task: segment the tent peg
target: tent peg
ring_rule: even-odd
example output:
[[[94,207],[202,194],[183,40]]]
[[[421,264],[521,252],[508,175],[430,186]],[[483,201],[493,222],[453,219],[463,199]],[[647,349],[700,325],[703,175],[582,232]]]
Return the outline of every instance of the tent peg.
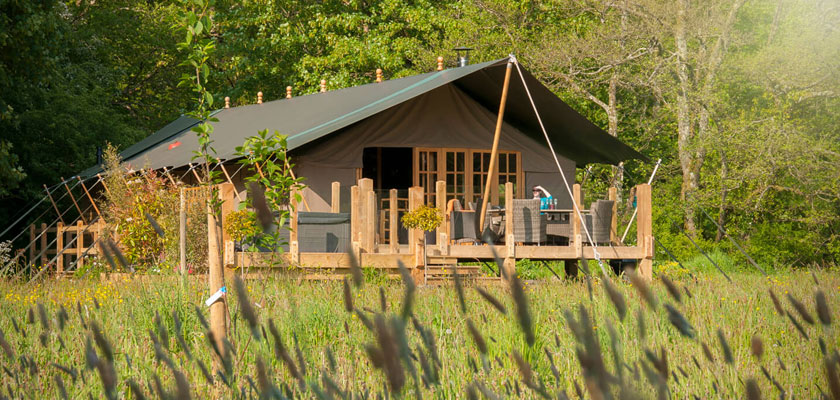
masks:
[[[437,59],[437,71],[442,71],[444,68],[444,59],[442,56],[438,56]]]
[[[257,104],[262,104],[263,102],[263,94],[260,90],[257,94]]]
[[[291,99],[292,97],[292,88],[291,86],[287,86],[286,89],[286,99]]]

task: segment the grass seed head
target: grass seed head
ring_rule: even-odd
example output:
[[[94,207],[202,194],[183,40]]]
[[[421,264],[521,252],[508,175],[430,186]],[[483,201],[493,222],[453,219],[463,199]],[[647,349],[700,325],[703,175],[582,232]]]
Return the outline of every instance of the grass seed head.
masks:
[[[159,237],[163,238],[165,237],[165,233],[164,231],[153,216],[151,214],[146,211],[144,211],[144,215],[145,217],[153,228],[156,233]]]
[[[361,288],[364,283],[364,279],[363,275],[362,270],[354,252],[348,251],[347,253],[349,258],[351,274],[353,279],[354,286],[357,288]]]
[[[374,327],[373,328],[373,324],[367,316],[360,310],[355,310],[355,314],[368,331],[373,331]]]
[[[672,325],[684,336],[690,338],[694,338],[694,329],[691,325],[679,310],[678,310],[670,304],[665,304],[664,306],[668,314],[668,318]]]
[[[678,303],[682,303],[682,297],[680,292],[678,288],[675,283],[670,280],[665,274],[661,274],[660,277],[668,292],[674,299]]]
[[[778,298],[772,289],[768,289],[769,294],[773,303],[775,309],[778,315],[783,316],[786,314]]]
[[[701,341],[701,345],[703,353],[706,358],[710,363],[714,363],[715,361],[714,357],[710,349],[706,343]],[[700,368],[698,364],[698,369]]]
[[[475,326],[470,318],[467,318],[466,321],[469,332],[478,349],[481,354],[487,354],[487,346],[485,340],[480,332]]]
[[[467,313],[467,309],[464,294],[461,278],[460,274],[459,274],[457,269],[457,265],[453,265],[453,281],[461,312],[465,314]]]
[[[383,313],[387,311],[387,300],[384,287],[383,289],[380,285],[379,290],[380,309]]]
[[[758,335],[754,335],[751,339],[751,352],[756,359],[761,360],[764,352],[764,347],[763,342]]]
[[[612,282],[608,279],[602,280],[603,286],[607,294],[610,301],[611,301],[617,312],[620,320],[623,321],[625,317],[627,308],[626,303],[624,297],[618,290]]]
[[[517,320],[525,336],[526,342],[529,346],[533,346],[536,340],[534,330],[533,323],[529,308],[528,302],[521,280],[516,276],[512,276],[510,279],[510,285],[511,293],[516,308]]]
[[[129,379],[128,382],[129,389],[135,400],[145,400],[146,398],[141,387],[132,379]]]
[[[264,233],[270,229],[273,219],[273,215],[268,206],[266,200],[264,188],[256,182],[251,182],[249,185],[249,197],[252,201],[251,203],[255,210],[257,218]]]
[[[827,326],[831,324],[831,316],[827,302],[825,294],[822,290],[818,290],[815,294],[816,311],[819,319],[823,325]]]
[[[802,318],[805,322],[812,325],[816,322],[810,313],[804,305],[804,304],[794,297],[788,292],[787,297],[789,301],[797,312]]]
[[[645,279],[640,276],[634,270],[627,268],[624,273],[628,276],[631,281],[633,288],[634,286],[641,296],[650,307],[651,309],[655,310],[657,306],[657,301],[656,297],[648,285]]]
[[[827,378],[829,389],[834,399],[840,399],[840,375],[838,369],[838,364],[840,364],[840,358],[839,360],[836,352],[830,356],[824,357],[824,369]]]
[[[94,340],[102,353],[109,362],[113,363],[114,359],[114,354],[112,346],[109,340],[105,337],[103,332],[96,321],[91,321],[90,324],[91,331],[93,335]]]
[[[398,259],[397,262],[404,286],[405,286],[405,290],[403,302],[402,317],[407,318],[412,315],[412,310],[416,285],[408,270],[402,261]]]
[[[63,399],[68,399],[68,397],[66,389],[63,381],[59,374],[54,376],[54,381],[56,382],[56,386],[58,390],[59,394],[59,396]]]
[[[14,358],[15,353],[12,348],[11,346],[5,338],[5,336],[2,330],[0,330],[0,347],[2,347],[2,349],[6,357],[10,360]]]
[[[797,331],[807,340],[809,339],[809,335],[805,332],[804,328],[790,312],[785,313],[789,319],[794,326]]]
[[[258,341],[260,340],[260,336],[258,328],[259,324],[257,315],[247,293],[247,291],[243,282],[239,275],[234,275],[234,283],[240,310],[251,330],[252,336]]]
[[[732,365],[734,361],[731,349],[728,343],[723,331],[721,329],[717,329],[717,334],[725,362]]]
[[[760,390],[758,384],[754,378],[748,378],[745,384],[746,398],[749,400],[758,400],[762,399]]]
[[[501,313],[505,316],[507,311],[505,306],[497,299],[493,296],[481,288],[477,286],[475,286],[476,291],[489,303]]]
[[[354,309],[352,295],[347,277],[345,276],[343,279],[343,299],[345,311],[351,314]]]

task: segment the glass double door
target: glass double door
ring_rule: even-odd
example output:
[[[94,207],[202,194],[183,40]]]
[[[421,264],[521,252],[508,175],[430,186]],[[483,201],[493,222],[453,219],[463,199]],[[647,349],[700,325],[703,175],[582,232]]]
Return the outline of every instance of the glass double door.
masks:
[[[435,188],[436,181],[441,180],[446,182],[447,201],[451,199],[458,199],[465,208],[469,202],[476,202],[483,194],[487,180],[490,164],[490,150],[440,148],[415,148],[414,153],[415,166],[414,171],[414,185],[423,187],[425,204],[435,204],[436,199]],[[491,182],[490,191],[490,201],[494,204],[504,203],[504,184],[511,181],[514,185],[514,197],[521,198],[523,194],[522,184],[524,177],[521,167],[521,157],[520,152],[500,151],[495,170],[495,179]]]

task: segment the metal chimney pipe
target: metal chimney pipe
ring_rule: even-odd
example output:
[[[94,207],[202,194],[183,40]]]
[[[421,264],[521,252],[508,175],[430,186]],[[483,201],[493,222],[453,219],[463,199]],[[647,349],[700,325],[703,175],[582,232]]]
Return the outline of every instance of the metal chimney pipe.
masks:
[[[463,67],[469,65],[469,52],[474,49],[466,47],[457,47],[452,50],[456,51],[457,59],[457,67]]]

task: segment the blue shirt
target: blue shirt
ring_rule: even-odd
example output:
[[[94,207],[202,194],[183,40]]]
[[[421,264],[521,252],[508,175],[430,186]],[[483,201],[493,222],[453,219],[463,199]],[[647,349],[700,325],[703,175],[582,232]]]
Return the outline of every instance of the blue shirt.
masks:
[[[553,198],[552,196],[548,196],[540,199],[540,209],[543,210],[549,209]]]

